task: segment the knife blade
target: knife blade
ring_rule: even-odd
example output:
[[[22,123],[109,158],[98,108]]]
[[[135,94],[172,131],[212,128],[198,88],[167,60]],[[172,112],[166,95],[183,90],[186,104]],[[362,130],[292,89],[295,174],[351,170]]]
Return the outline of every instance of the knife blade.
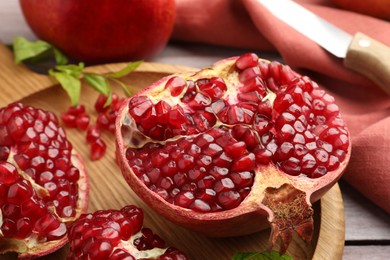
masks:
[[[354,35],[348,33],[339,28],[306,9],[302,6],[291,0],[256,0],[269,10],[273,15],[313,41],[337,57],[343,59],[343,63],[346,68],[353,70],[369,78],[385,91],[390,96],[390,47],[364,34],[359,32]]]

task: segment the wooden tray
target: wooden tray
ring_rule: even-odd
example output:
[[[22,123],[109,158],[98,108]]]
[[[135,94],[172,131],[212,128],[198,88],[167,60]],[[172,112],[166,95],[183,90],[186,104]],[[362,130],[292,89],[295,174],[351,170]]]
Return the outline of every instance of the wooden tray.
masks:
[[[90,190],[89,211],[112,208],[118,209],[127,204],[134,204],[143,208],[145,213],[145,220],[144,225],[151,228],[169,243],[188,253],[191,259],[230,259],[235,252],[254,252],[264,251],[268,248],[269,229],[247,236],[232,238],[211,238],[191,232],[168,221],[156,214],[133,193],[123,178],[119,169],[114,160],[115,145],[113,136],[108,134],[103,135],[108,146],[106,155],[102,160],[95,162],[89,161],[89,149],[85,142],[85,133],[74,129],[66,129],[68,137],[74,146],[85,160],[90,179]],[[22,65],[14,66],[12,56],[6,48],[0,44],[0,86],[2,93],[0,97],[0,106],[19,100],[26,104],[31,105],[53,111],[58,115],[66,109],[71,104],[64,91],[58,85],[54,85],[50,78],[45,75],[35,74]],[[337,183],[321,200],[314,205],[315,219],[315,237],[310,243],[306,243],[296,236],[290,246],[287,253],[297,259],[342,259],[344,244],[344,217],[343,204],[339,187]],[[143,63],[137,71],[132,73],[123,80],[138,89],[144,88],[161,77],[172,73],[193,70],[193,68],[154,63]],[[98,94],[87,87],[83,86],[81,98],[81,103],[85,104],[88,112],[95,118],[96,114],[92,108]],[[126,64],[120,63],[91,67],[87,70],[101,73],[119,70]],[[68,249],[65,248],[53,254],[42,259],[64,259]],[[13,260],[15,255],[10,255],[6,257]],[[119,89],[117,93],[123,93]]]

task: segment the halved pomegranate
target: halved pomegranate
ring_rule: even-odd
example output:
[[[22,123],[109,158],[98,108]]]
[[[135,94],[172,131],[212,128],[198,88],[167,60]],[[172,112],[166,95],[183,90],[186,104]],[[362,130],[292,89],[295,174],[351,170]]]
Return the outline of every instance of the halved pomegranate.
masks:
[[[70,251],[67,258],[68,260],[87,259],[99,260],[100,259],[120,260],[145,259],[174,260],[186,260],[187,256],[179,250],[175,248],[166,246],[164,240],[154,233],[151,229],[143,227],[143,219],[144,217],[142,209],[132,205],[128,205],[120,210],[101,210],[88,214],[83,214],[72,226],[69,231]]]
[[[56,116],[52,113],[18,103],[14,103],[0,109],[0,253],[17,252],[20,259],[37,257],[53,252],[67,243],[67,225],[73,221],[86,211],[88,195],[88,181],[83,162],[67,139],[64,131],[59,125]]]
[[[185,227],[213,236],[235,236],[256,232],[272,225],[271,241],[273,245],[280,236],[281,240],[280,252],[284,252],[291,241],[294,229],[304,240],[310,240],[313,232],[313,224],[311,203],[315,202],[339,179],[349,160],[351,146],[348,131],[333,98],[306,76],[301,76],[282,64],[259,59],[256,54],[248,54],[223,60],[199,72],[168,76],[123,103],[117,119],[117,156],[124,176],[134,191],[154,209],[168,219]]]

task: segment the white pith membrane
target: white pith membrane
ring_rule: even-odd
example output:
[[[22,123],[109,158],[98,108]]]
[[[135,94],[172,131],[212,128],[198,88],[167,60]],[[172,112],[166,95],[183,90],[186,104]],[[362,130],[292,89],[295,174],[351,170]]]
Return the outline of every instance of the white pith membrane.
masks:
[[[0,254],[14,252],[18,253],[18,259],[29,259],[48,254],[53,252],[64,246],[67,242],[66,231],[60,239],[56,240],[46,241],[39,239],[39,235],[33,230],[30,236],[22,240],[15,238],[5,238],[0,229]],[[73,217],[63,218],[58,215],[54,206],[44,206],[48,211],[59,220],[67,226],[76,220],[80,215],[86,211],[88,202],[88,185],[89,181],[86,174],[86,170],[81,157],[72,148],[71,157],[71,165],[75,166],[79,170],[80,174],[79,180],[77,181],[78,191],[78,198],[75,210],[75,214]],[[14,155],[17,154],[16,145],[11,147],[7,162],[15,166],[19,175],[20,176],[31,184],[33,190],[33,194],[32,196],[38,200],[44,200],[42,199],[50,194],[44,187],[40,185],[24,171],[17,164],[14,159]],[[2,211],[0,208],[0,228],[3,224]],[[61,226],[55,230],[54,231],[61,228]]]
[[[134,243],[135,240],[142,237],[142,228],[139,232],[131,236],[129,240],[126,241],[122,240],[120,242],[117,246],[113,248],[112,252],[113,252],[118,248],[124,249],[126,251],[130,254],[137,259],[144,259],[142,258],[149,259],[156,259],[160,256],[164,254],[167,249],[168,248],[154,248],[146,250],[138,250]]]
[[[163,144],[169,141],[174,141],[184,136],[175,137],[162,141],[153,140],[138,130],[137,124],[129,113],[128,102],[121,109],[117,124],[117,151],[123,174],[127,181],[135,192],[156,211],[173,222],[202,233],[213,236],[234,236],[252,233],[268,227],[270,222],[272,228],[271,241],[273,245],[280,237],[281,243],[281,252],[285,252],[292,239],[292,233],[294,229],[304,240],[310,240],[313,232],[313,224],[311,203],[317,201],[339,179],[349,160],[351,145],[350,145],[345,159],[336,170],[328,172],[320,178],[311,178],[301,175],[295,176],[285,173],[272,163],[265,165],[257,164],[253,184],[250,192],[236,208],[215,212],[197,212],[168,202],[152,191],[135,175],[126,158],[126,149],[131,148],[141,148],[149,142]],[[224,79],[229,91],[222,99],[228,100],[229,104],[235,104],[237,95],[234,90],[239,89],[238,71],[234,68],[237,57],[217,62],[213,67],[195,73],[177,74],[184,79],[195,81],[199,79],[217,77]],[[183,93],[173,98],[164,85],[172,76],[168,76],[138,94],[148,96],[152,101],[163,100],[171,105],[180,104]],[[267,94],[262,101],[269,100],[273,106],[276,94],[267,89]],[[213,128],[224,124],[217,121]],[[182,106],[185,112],[186,106]]]

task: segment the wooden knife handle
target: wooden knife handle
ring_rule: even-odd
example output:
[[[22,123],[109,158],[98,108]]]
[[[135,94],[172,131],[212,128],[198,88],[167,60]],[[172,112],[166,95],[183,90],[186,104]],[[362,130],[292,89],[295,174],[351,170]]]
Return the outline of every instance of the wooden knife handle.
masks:
[[[344,65],[348,68],[360,73],[360,74],[364,75],[376,83],[380,87],[388,94],[390,95],[390,47],[383,44],[371,38],[366,35],[361,33],[357,33],[354,37],[350,45],[345,59],[344,60]]]

